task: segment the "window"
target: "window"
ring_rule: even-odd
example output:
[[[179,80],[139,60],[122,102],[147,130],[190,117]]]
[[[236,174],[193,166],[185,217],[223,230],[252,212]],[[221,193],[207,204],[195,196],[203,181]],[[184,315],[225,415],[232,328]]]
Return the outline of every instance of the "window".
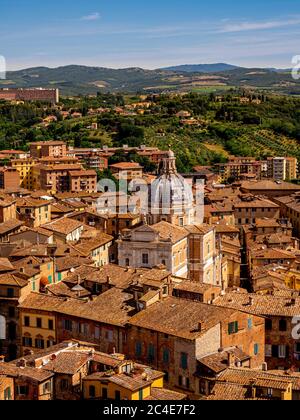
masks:
[[[271,319],[267,319],[265,323],[266,327],[267,332],[268,331],[271,331],[272,329],[272,321]]]
[[[23,346],[26,347],[32,347],[32,338],[28,336],[29,337],[23,337]]]
[[[277,358],[279,357],[279,349],[277,345],[273,345],[272,348],[272,357]]]
[[[254,346],[254,354],[256,357],[259,353],[259,346],[260,345],[256,344]]]
[[[7,291],[7,297],[9,298],[13,298],[14,296],[14,289],[10,288],[8,288]]]
[[[43,387],[43,394],[46,395],[44,394],[49,394],[51,391],[51,382],[48,382],[44,384]]]
[[[121,399],[121,392],[117,390],[116,392],[115,390],[115,400],[120,401]]]
[[[17,386],[17,394],[20,396],[27,396],[28,394],[28,387],[26,386]]]
[[[15,316],[15,307],[9,307],[8,312],[10,318],[14,318]]]
[[[142,257],[142,263],[146,265],[150,264],[149,263],[149,255],[147,254],[143,254]]]
[[[296,353],[300,353],[300,341],[299,343],[295,343],[295,351]]]
[[[5,389],[4,392],[4,400],[10,400],[12,399],[11,388],[9,387]]]
[[[61,379],[60,384],[60,389],[63,391],[68,389],[69,387],[69,381],[66,379]]]
[[[169,349],[164,349],[163,352],[163,363],[168,364],[169,364],[170,360],[170,353]]]
[[[253,325],[253,322],[251,318],[249,318],[248,321],[248,328],[249,330],[252,329]]]
[[[181,365],[180,363],[181,368],[185,370],[188,369],[188,354],[184,353],[181,353]]]
[[[287,321],[285,320],[280,320],[279,323],[279,331],[282,332],[286,332],[287,330]]]
[[[141,357],[142,355],[142,346],[141,342],[136,342],[135,351],[136,358],[137,357]]]
[[[272,357],[272,345],[266,345],[265,348],[265,356],[268,357]]]
[[[24,325],[27,327],[31,326],[30,325],[30,317],[29,316],[25,316],[24,319]]]
[[[44,339],[40,338],[36,338],[38,339],[35,339],[35,347],[39,349],[44,349],[45,347]]]
[[[48,328],[49,330],[53,330],[54,329],[54,325],[53,320],[48,320]]]
[[[42,319],[41,318],[37,318],[36,321],[36,327],[38,328],[42,328]]]
[[[96,339],[100,339],[100,329],[101,328],[97,327],[95,329],[95,337]]]
[[[233,322],[228,324],[228,334],[231,335],[238,333],[239,329],[238,322]]]
[[[63,320],[63,329],[67,331],[72,331],[72,321],[68,320]]]
[[[130,262],[129,258],[126,258],[125,262],[125,266],[128,267],[130,267]]]
[[[107,400],[108,398],[108,389],[106,388],[102,388],[102,399]]]
[[[96,391],[95,386],[89,386],[89,397],[91,398],[95,398],[96,396]]]
[[[153,344],[149,344],[148,349],[148,362],[151,363],[155,360],[155,348]]]
[[[286,346],[284,345],[279,345],[278,348],[278,357],[282,359],[285,359],[286,357]]]

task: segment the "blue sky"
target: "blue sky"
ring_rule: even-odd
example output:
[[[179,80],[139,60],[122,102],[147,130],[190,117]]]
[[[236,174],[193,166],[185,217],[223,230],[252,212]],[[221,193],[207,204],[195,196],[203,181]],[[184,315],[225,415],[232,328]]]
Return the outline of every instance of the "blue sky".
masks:
[[[0,54],[6,58],[9,70],[38,66],[54,67],[67,64],[80,64],[118,68],[136,66],[147,68],[155,68],[178,64],[224,62],[245,66],[290,67],[292,56],[300,54],[300,0],[253,0],[246,2],[225,0],[151,0],[146,2],[142,0],[53,0],[49,3],[38,0],[1,0],[0,47]]]

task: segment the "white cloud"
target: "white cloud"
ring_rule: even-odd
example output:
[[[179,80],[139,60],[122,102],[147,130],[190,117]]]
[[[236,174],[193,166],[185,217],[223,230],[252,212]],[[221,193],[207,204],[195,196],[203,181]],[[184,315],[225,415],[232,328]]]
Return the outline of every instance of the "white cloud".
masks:
[[[255,22],[247,22],[233,23],[225,25],[220,31],[220,32],[225,33],[236,32],[249,31],[269,29],[273,29],[278,28],[285,27],[293,25],[298,25],[300,24],[300,20],[299,18],[297,19],[290,19],[281,21],[279,20],[275,21]]]
[[[95,12],[90,14],[86,16],[84,16],[83,15],[82,20],[89,21],[95,21],[100,19],[100,17],[101,17],[99,12]]]

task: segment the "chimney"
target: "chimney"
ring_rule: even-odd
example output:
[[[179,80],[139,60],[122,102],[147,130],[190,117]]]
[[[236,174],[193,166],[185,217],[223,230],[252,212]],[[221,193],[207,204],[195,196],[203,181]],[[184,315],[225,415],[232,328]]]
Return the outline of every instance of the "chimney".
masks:
[[[295,306],[296,304],[296,300],[297,299],[293,298],[291,300],[291,306]]]
[[[235,365],[235,357],[233,353],[229,352],[227,353],[228,359],[227,357],[228,364],[229,369],[230,367],[234,367]]]
[[[202,323],[198,323],[198,331],[201,332],[202,330]]]
[[[253,306],[254,300],[253,296],[252,298],[251,296],[249,299],[249,306]]]
[[[26,366],[26,361],[23,357],[22,359],[19,359],[16,365],[17,367],[21,368],[25,368]]]
[[[268,364],[264,362],[262,365],[262,370],[263,372],[267,372],[268,370]]]
[[[4,363],[5,361],[5,356],[0,356],[0,363]]]

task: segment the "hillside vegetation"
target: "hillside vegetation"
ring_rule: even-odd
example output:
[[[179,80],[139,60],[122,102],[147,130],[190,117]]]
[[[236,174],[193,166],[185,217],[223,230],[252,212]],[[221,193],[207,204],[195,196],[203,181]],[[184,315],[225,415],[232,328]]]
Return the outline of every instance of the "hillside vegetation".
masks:
[[[61,105],[64,110],[82,112],[82,118],[76,119],[69,117],[64,121],[57,109],[46,108],[41,104],[12,105],[5,103],[0,104],[0,149],[17,148],[27,150],[29,142],[56,139],[60,139],[76,147],[84,147],[121,146],[125,144],[132,146],[156,146],[164,150],[171,146],[177,156],[178,169],[182,172],[190,172],[194,166],[212,164],[226,161],[229,155],[252,156],[261,159],[271,156],[294,156],[300,159],[300,98],[257,95],[240,92],[240,94],[227,94],[222,99],[212,94],[204,95],[193,93],[186,95],[170,95],[150,96],[147,100],[152,102],[152,106],[141,115],[131,112],[126,116],[117,114],[114,107],[141,101],[139,97],[105,94],[100,94],[94,98],[89,97],[64,100]],[[176,114],[181,110],[190,112],[192,118],[197,121],[197,125],[185,125]],[[106,107],[108,112],[97,116],[88,116],[88,110],[92,107]],[[48,115],[56,115],[58,120],[45,127],[41,122]],[[98,122],[98,129],[90,129],[91,122]],[[125,158],[136,159],[132,155]],[[143,164],[147,166],[149,162],[144,161]]]

